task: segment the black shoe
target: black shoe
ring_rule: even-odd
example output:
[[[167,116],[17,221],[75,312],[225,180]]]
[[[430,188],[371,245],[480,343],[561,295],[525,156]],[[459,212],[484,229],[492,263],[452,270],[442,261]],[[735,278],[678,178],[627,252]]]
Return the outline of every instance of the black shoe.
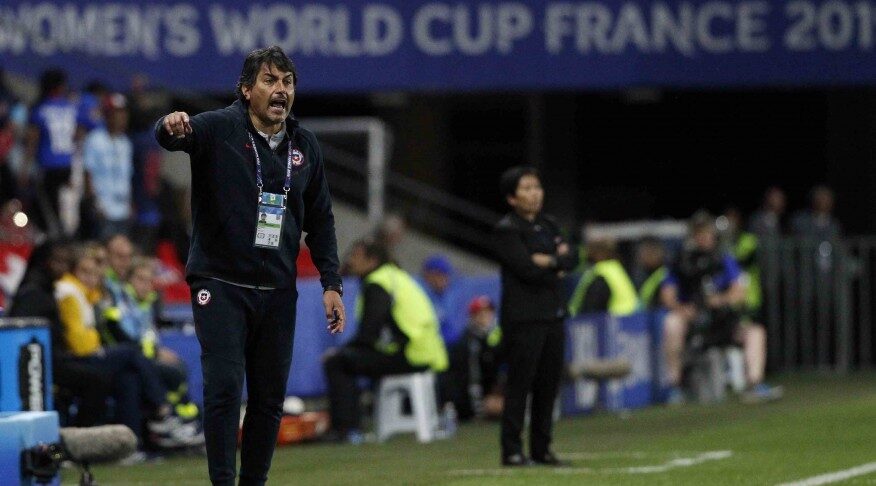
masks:
[[[571,464],[566,461],[562,461],[551,452],[549,452],[539,457],[533,456],[533,462],[538,465],[542,465],[556,467],[569,467]]]
[[[503,457],[502,462],[502,466],[515,467],[524,467],[532,465],[532,462],[527,458],[521,454],[514,454],[507,456]]]

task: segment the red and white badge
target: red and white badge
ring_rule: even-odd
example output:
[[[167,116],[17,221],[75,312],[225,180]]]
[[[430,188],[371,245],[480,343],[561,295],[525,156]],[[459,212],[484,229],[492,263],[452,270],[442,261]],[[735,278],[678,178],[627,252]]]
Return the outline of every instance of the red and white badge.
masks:
[[[209,303],[211,299],[211,295],[209,291],[205,289],[203,289],[197,292],[196,298],[198,305],[204,306]]]
[[[293,148],[291,157],[292,163],[295,166],[299,166],[303,163],[304,159],[303,155],[298,149],[294,149]]]

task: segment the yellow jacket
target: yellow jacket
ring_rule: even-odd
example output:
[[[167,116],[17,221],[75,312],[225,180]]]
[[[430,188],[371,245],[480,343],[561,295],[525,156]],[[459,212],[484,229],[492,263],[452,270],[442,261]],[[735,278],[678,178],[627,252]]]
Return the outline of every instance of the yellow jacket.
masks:
[[[68,273],[55,283],[55,298],[58,304],[59,314],[63,330],[63,340],[72,354],[76,356],[89,356],[95,354],[101,347],[99,334],[95,326],[96,322],[94,305],[100,298],[99,292],[89,289],[73,275]]]
[[[442,372],[448,368],[448,358],[445,346],[440,334],[439,322],[431,302],[426,294],[410,275],[393,264],[388,263],[381,266],[366,276],[363,281],[363,286],[372,283],[377,284],[387,292],[392,299],[391,315],[397,326],[408,339],[403,353],[409,363],[416,366],[429,366],[433,371]],[[396,342],[377,350],[391,355],[395,352]],[[364,303],[360,295],[356,308],[360,319]]]

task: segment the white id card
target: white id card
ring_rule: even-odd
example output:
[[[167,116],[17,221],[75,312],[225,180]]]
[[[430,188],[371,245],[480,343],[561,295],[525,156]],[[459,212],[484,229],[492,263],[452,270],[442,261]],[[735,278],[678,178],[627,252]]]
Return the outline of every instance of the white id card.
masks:
[[[278,249],[280,244],[284,214],[285,214],[285,196],[280,194],[264,193],[261,196],[261,201],[258,207],[258,216],[256,227],[256,232],[254,246],[262,248]]]

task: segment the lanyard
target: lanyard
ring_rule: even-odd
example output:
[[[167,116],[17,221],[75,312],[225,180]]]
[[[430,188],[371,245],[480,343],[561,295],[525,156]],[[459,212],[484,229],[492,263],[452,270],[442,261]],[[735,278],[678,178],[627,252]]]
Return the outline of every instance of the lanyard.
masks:
[[[259,202],[261,199],[263,184],[260,157],[253,137],[251,132],[247,131],[254,152],[256,164],[256,180],[259,193]],[[288,149],[286,175],[283,189],[286,196],[291,188],[292,156],[292,143],[290,139],[288,143]]]

